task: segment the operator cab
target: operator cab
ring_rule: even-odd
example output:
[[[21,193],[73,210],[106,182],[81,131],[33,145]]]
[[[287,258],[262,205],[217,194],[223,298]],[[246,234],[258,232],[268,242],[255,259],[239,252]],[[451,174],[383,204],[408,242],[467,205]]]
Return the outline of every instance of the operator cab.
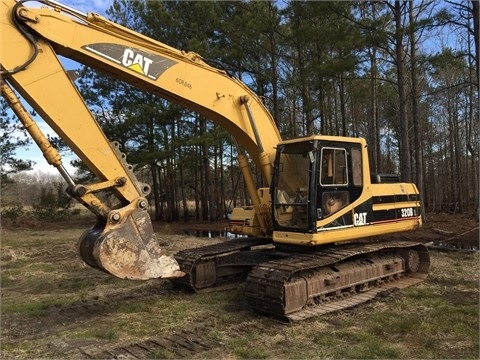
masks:
[[[339,212],[360,197],[363,187],[362,154],[362,142],[349,138],[344,140],[338,137],[318,136],[307,137],[307,138],[285,141],[278,146],[274,167],[275,171],[272,184],[274,230],[308,233],[316,233],[320,223],[323,227],[337,227],[348,226],[352,224],[352,212]]]

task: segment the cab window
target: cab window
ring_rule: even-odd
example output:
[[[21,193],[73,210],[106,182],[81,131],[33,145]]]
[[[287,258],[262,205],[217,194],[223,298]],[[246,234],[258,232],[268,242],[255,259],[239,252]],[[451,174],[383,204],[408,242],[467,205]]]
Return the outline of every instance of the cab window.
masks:
[[[321,165],[320,184],[328,186],[344,186],[348,185],[347,168],[347,158],[345,149],[335,148],[323,148],[321,156]]]
[[[362,164],[361,153],[360,149],[352,149],[351,153],[352,165],[353,185],[358,186],[362,186],[363,184]]]

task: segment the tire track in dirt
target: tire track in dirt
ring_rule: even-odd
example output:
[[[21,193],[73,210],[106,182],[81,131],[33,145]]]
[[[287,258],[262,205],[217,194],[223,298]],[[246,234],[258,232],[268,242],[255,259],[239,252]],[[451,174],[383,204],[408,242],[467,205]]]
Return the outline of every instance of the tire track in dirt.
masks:
[[[273,336],[279,332],[278,328],[265,329],[261,323],[248,321],[234,324],[229,324],[226,327],[210,321],[208,317],[195,318],[195,324],[189,328],[171,332],[163,336],[155,337],[140,341],[121,344],[110,344],[100,341],[92,342],[85,344],[70,344],[68,352],[61,354],[66,358],[103,359],[145,359],[160,358],[189,359],[206,357],[205,353],[220,350],[223,354],[228,345],[222,341],[219,337],[213,334],[220,332],[226,334],[228,333],[228,338],[241,338],[252,331],[252,328],[256,329],[258,333],[262,332],[267,336]],[[285,324],[281,323],[282,329]],[[281,324],[276,321],[275,324]]]
[[[110,292],[102,296],[93,296],[86,299],[80,299],[68,305],[60,304],[49,305],[43,309],[42,313],[30,318],[22,318],[14,314],[4,314],[2,317],[3,326],[9,328],[9,337],[14,338],[20,338],[32,340],[54,333],[60,328],[63,328],[67,324],[73,325],[87,321],[92,318],[114,312],[119,305],[127,305],[141,302],[146,303],[157,299],[162,296],[174,293],[176,292],[171,284],[167,282],[163,282],[159,284],[150,284],[146,286],[141,286],[135,289],[129,288],[122,289],[114,293]]]
[[[186,330],[179,332],[173,332],[164,337],[147,339],[140,342],[130,343],[122,345],[112,346],[107,346],[100,344],[90,344],[72,349],[63,355],[67,358],[75,358],[79,357],[91,359],[147,359],[167,356],[177,358],[193,358],[204,352],[214,349],[222,344],[207,338],[208,331],[205,326],[197,331]]]
[[[113,311],[121,304],[126,305],[134,303],[154,301],[162,296],[171,294],[175,292],[171,284],[167,282],[140,287],[136,289],[129,288],[123,289],[115,293],[110,292],[106,295],[100,296],[95,296],[86,300],[80,300],[70,305],[58,307],[52,305],[49,309],[54,316],[45,316],[58,323],[64,323],[71,320],[76,320],[80,319],[85,320],[89,318]]]

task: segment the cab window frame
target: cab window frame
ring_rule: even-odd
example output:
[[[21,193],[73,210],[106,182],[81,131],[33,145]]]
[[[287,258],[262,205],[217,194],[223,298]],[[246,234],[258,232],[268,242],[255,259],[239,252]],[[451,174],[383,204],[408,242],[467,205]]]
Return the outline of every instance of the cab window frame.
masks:
[[[327,187],[336,187],[340,186],[345,187],[349,185],[348,170],[348,164],[347,149],[340,147],[333,147],[327,146],[321,148],[320,168],[319,185]],[[343,167],[343,173],[339,173],[337,166]],[[333,159],[328,160],[327,155],[333,155]],[[343,182],[336,182],[339,178],[343,178]],[[343,153],[338,157],[337,151]],[[331,181],[326,181],[327,178],[331,178]],[[332,152],[329,154],[325,153],[328,151]],[[343,159],[341,162],[336,159]],[[329,171],[329,166],[331,168]]]

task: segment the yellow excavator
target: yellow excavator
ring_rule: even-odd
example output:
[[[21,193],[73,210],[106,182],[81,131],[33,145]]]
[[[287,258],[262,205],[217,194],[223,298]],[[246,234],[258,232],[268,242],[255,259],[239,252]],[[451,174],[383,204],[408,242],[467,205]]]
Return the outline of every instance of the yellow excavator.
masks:
[[[95,13],[84,13],[54,1],[40,0],[42,7],[27,7],[26,1],[2,0],[0,65],[2,95],[42,151],[48,163],[56,167],[68,185],[67,192],[97,216],[97,223],[83,234],[79,241],[80,257],[88,264],[122,279],[170,278],[175,285],[197,291],[230,286],[238,281],[245,281],[246,298],[255,311],[293,321],[359,304],[390,288],[402,288],[423,281],[429,272],[429,255],[425,246],[419,243],[389,239],[387,234],[419,228],[421,224],[419,193],[414,184],[400,182],[398,176],[370,173],[366,141],[360,138],[317,135],[283,141],[272,117],[258,96],[239,80],[207,64],[197,53],[181,51],[116,24]],[[251,200],[251,206],[237,207],[232,212],[228,228],[230,232],[244,236],[209,246],[179,252],[173,257],[163,255],[154,234],[148,211],[150,186],[137,180],[118,144],[107,139],[59,60],[58,55],[71,59],[205,116],[228,131],[237,142],[239,163]],[[35,110],[96,176],[98,182],[78,185],[63,166],[61,157],[41,131],[19,99],[17,93]],[[249,158],[256,164],[268,186],[257,188],[251,173]],[[97,193],[111,192],[119,201],[111,207]]]

